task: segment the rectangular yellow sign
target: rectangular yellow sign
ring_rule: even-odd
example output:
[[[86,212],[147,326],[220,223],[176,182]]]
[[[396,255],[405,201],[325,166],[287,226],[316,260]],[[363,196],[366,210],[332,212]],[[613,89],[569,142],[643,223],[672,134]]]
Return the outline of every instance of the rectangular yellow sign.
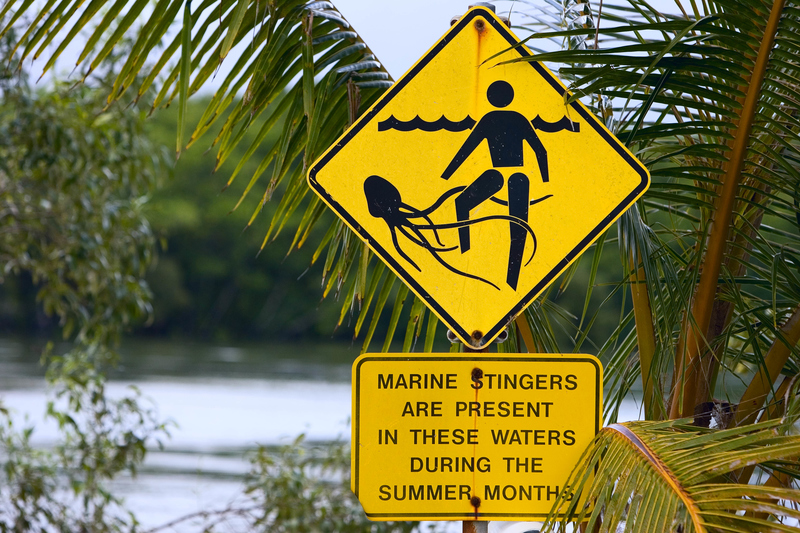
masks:
[[[353,367],[352,488],[371,520],[537,520],[546,517],[558,494],[569,489],[564,484],[580,456],[600,428],[602,408],[602,366],[594,356],[569,354],[365,354],[356,360]]]

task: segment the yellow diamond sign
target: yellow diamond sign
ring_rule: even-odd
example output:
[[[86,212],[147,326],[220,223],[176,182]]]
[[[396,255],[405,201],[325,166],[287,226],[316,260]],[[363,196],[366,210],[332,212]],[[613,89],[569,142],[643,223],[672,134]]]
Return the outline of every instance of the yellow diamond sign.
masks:
[[[309,184],[336,213],[341,216],[464,343],[477,347],[486,346],[595,240],[644,193],[649,184],[648,170],[578,101],[567,104],[568,91],[544,65],[530,60],[531,54],[491,11],[479,6],[470,10],[309,169]]]

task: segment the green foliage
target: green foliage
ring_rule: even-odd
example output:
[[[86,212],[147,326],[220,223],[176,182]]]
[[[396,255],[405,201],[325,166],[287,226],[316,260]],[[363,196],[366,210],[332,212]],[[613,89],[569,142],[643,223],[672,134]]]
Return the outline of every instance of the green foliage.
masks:
[[[290,444],[277,447],[260,447],[251,455],[251,469],[247,476],[244,493],[226,507],[198,512],[153,529],[149,533],[168,530],[178,524],[191,522],[204,532],[229,531],[292,533],[388,533],[392,532],[409,533],[421,531],[419,522],[372,522],[368,520],[355,496],[350,489],[350,455],[349,444],[339,441],[321,444],[307,443],[302,434]],[[427,529],[435,533],[436,527],[432,525]]]
[[[562,51],[543,51],[535,60],[555,62],[577,98],[583,98],[651,172],[654,185],[637,207],[618,220],[616,238],[609,234],[594,248],[583,310],[572,316],[554,301],[577,280],[576,265],[511,327],[511,342],[533,351],[563,350],[559,327],[568,332],[568,349],[581,349],[600,315],[623,293],[623,305],[610,309],[619,326],[597,342],[597,354],[606,362],[607,416],[611,421],[641,376],[645,418],[656,420],[695,417],[694,423],[705,429],[689,430],[677,422],[631,425],[629,432],[655,430],[658,440],[708,438],[732,473],[739,451],[752,454],[710,505],[745,512],[714,528],[738,531],[793,530],[777,521],[793,514],[781,501],[796,500],[797,468],[771,465],[777,451],[761,434],[774,420],[785,416],[797,393],[790,384],[800,368],[800,293],[796,272],[800,255],[800,143],[800,42],[797,37],[800,8],[794,1],[730,0],[676,3],[676,15],[666,15],[643,0],[601,3],[595,12],[589,3],[569,0],[552,11],[532,9],[525,21],[533,31],[528,43],[557,42]],[[229,183],[275,127],[281,128],[241,195],[245,197],[263,176],[269,180],[248,224],[252,224],[268,199],[278,200],[264,243],[291,226],[295,231],[291,247],[300,247],[319,224],[325,229],[311,260],[323,259],[324,293],[343,295],[341,319],[358,311],[356,330],[366,326],[367,348],[386,303],[394,302],[388,331],[406,332],[404,347],[413,346],[416,335],[436,333],[435,321],[425,322],[424,311],[372,257],[364,245],[340,222],[334,221],[319,200],[308,195],[303,176],[308,164],[378,95],[386,76],[363,43],[328,2],[278,1],[262,11],[258,0],[210,0],[184,13],[185,31],[174,39],[154,67],[143,67],[183,4],[182,0],[162,0],[147,19],[110,94],[117,99],[140,70],[146,69],[149,84],[166,68],[167,80],[153,104],[159,106],[177,95],[183,109],[187,96],[205,83],[237,42],[250,42],[197,124],[190,145],[238,101],[214,140],[221,165],[241,142],[249,146]],[[624,527],[643,530],[650,524],[672,531],[672,521],[657,522],[661,507],[637,508],[637,498],[655,489],[652,481],[628,484],[641,447],[615,446],[613,462],[600,451],[610,468],[585,497],[596,500],[595,514],[606,530],[615,531],[630,505],[637,516]],[[54,0],[29,27],[35,43],[25,48],[23,56],[53,38],[55,26],[70,27],[72,39],[104,2],[93,2],[78,15],[78,5],[64,17],[54,15],[72,2]],[[133,21],[126,15],[114,22],[125,1],[115,2],[87,43],[84,54],[100,62]],[[619,270],[608,298],[593,308],[599,268],[608,253],[619,258]],[[756,464],[781,473],[769,478],[775,489],[749,488],[762,482],[752,474]],[[673,449],[650,448],[654,460],[677,470],[684,465],[671,463]],[[692,505],[682,500],[665,514],[681,521]],[[264,120],[252,142],[242,140],[256,117]],[[709,429],[712,408],[728,412]],[[780,442],[796,456],[796,436]],[[170,69],[165,66],[180,48],[181,62]],[[410,307],[411,326],[398,327],[405,315]],[[754,448],[736,448],[755,434]],[[585,480],[594,463],[574,475]],[[772,500],[760,507],[752,502],[763,496]],[[142,9],[140,1],[132,3],[131,13]],[[678,460],[700,461],[689,453]]]
[[[105,111],[97,90],[79,87],[67,93],[66,87],[50,93],[34,94],[21,83],[3,86],[3,102],[0,109],[0,262],[4,266],[1,275],[29,273],[38,288],[37,298],[47,314],[57,316],[66,338],[76,338],[80,343],[106,345],[115,342],[123,329],[136,319],[150,314],[150,294],[143,277],[152,258],[154,238],[143,213],[143,205],[159,174],[159,152],[142,134],[142,119],[117,107]]]
[[[391,84],[389,76],[366,45],[330,2],[283,0],[265,4],[257,0],[206,2],[190,6],[181,0],[160,0],[152,11],[144,12],[144,1],[115,2],[90,34],[80,57],[90,65],[81,67],[84,76],[90,75],[121,42],[139,14],[143,22],[115,78],[108,100],[145,98],[160,74],[164,79],[152,103],[153,109],[166,106],[178,97],[178,154],[182,153],[184,125],[189,121],[187,99],[211,79],[223,60],[230,70],[196,122],[187,146],[193,145],[210,130],[217,131],[211,143],[217,150],[214,171],[229,161],[236,163],[226,185],[231,185],[251,159],[256,163],[234,209],[242,209],[242,201],[259,184],[258,201],[249,206],[246,228],[255,222],[270,199],[275,201],[261,244],[262,248],[287,228],[295,230],[287,249],[300,249],[319,228],[323,228],[310,262],[323,261],[323,296],[336,295],[343,305],[337,325],[358,313],[360,322],[374,309],[369,329],[374,332],[382,314],[366,290],[377,285],[383,270],[375,269],[372,254],[305,186],[305,173],[309,164],[365,109]],[[101,10],[102,1],[83,6],[66,2],[48,2],[27,28],[32,40],[19,47],[20,61],[43,52],[59,30],[68,31],[65,42],[73,40]],[[183,32],[163,41],[182,9]],[[395,276],[388,272],[383,286],[393,293],[397,292]],[[66,48],[60,44],[44,67],[47,71]],[[396,331],[399,311],[390,318],[389,330]],[[0,32],[10,31],[16,20],[14,16]],[[235,286],[229,286],[226,298],[241,291]],[[239,146],[247,148],[241,157],[232,157]],[[228,54],[232,47],[246,43],[236,54]],[[137,76],[141,74],[143,81],[130,93]],[[293,83],[302,72],[304,83]],[[147,63],[147,57],[158,58],[153,64]],[[395,299],[401,307],[406,299]],[[126,6],[126,15],[118,16]]]
[[[258,219],[245,231],[252,209],[259,203],[258,199],[247,197],[239,209],[232,210],[247,184],[237,180],[222,192],[220,178],[230,174],[245,154],[245,145],[238,145],[230,159],[215,173],[215,156],[197,149],[185,151],[174,165],[171,178],[153,194],[146,207],[146,214],[155,232],[165,244],[147,278],[153,293],[153,323],[136,331],[144,336],[156,334],[206,339],[220,342],[256,339],[273,341],[318,340],[346,337],[349,328],[335,329],[338,313],[334,302],[321,302],[320,265],[312,265],[312,250],[306,247],[286,255],[291,246],[291,235],[281,234],[262,253],[258,253],[269,218],[277,206],[270,202],[262,207],[265,216]],[[146,124],[146,133],[153,143],[167,145],[174,141],[177,112],[173,107],[151,115]],[[199,120],[209,99],[190,99],[185,116],[191,122]],[[266,146],[257,148],[254,157],[241,168],[244,173],[254,172],[257,166],[255,158],[269,150]],[[261,124],[257,119],[242,139],[250,142]],[[263,144],[267,145],[280,133],[274,129]],[[293,223],[299,222],[299,215],[294,215]],[[321,239],[321,233],[311,238]]]
[[[58,423],[59,437],[50,450],[35,449],[31,444],[34,427],[15,427],[8,411],[0,409],[0,531],[128,531],[136,527],[136,520],[106,488],[106,483],[123,471],[134,475],[151,441],[166,435],[166,427],[135,390],[121,398],[108,398],[105,389],[105,372],[116,359],[114,349],[123,330],[150,314],[150,293],[143,277],[152,258],[154,237],[143,214],[143,205],[162,173],[159,152],[142,134],[143,116],[136,110],[125,110],[117,106],[105,108],[101,91],[83,86],[70,91],[61,85],[52,91],[35,93],[28,88],[24,77],[3,79],[0,109],[0,262],[3,276],[29,274],[38,289],[37,298],[47,316],[57,316],[65,338],[75,346],[68,353],[53,357],[49,349],[42,357],[48,364],[49,401],[46,416]]]
[[[137,522],[134,516],[125,509],[123,501],[110,492],[105,484],[121,473],[135,474],[152,442],[168,435],[167,426],[159,421],[154,408],[134,389],[126,396],[114,400],[106,395],[104,374],[97,372],[97,359],[108,357],[90,350],[77,349],[64,356],[56,358],[48,370],[53,398],[48,402],[47,415],[58,423],[59,438],[50,450],[32,446],[30,440],[34,432],[33,426],[18,428],[12,422],[7,411],[0,412],[0,455],[3,469],[0,473],[0,531],[24,532],[45,530],[111,532],[134,530]]]
[[[587,3],[571,3],[564,15],[537,14],[532,25],[531,45],[542,39],[565,41],[567,50],[541,53],[536,59],[557,62],[575,94],[586,99],[612,130],[650,168],[653,184],[638,207],[625,214],[617,224],[622,287],[631,292],[631,310],[624,309],[620,324],[598,355],[606,359],[607,412],[613,422],[619,405],[642,379],[644,417],[650,420],[693,418],[666,422],[646,422],[614,425],[602,431],[573,473],[571,485],[582,492],[594,508],[587,514],[573,505],[565,521],[590,518],[590,528],[607,531],[796,531],[798,436],[777,434],[797,419],[790,411],[796,400],[800,299],[794,273],[800,223],[798,210],[800,107],[797,99],[800,49],[796,28],[800,8],[794,2],[747,2],[728,0],[677,5],[679,15],[664,15],[643,1],[603,3],[599,19]]]
[[[588,531],[643,531],[681,531],[687,533],[707,531],[798,531],[791,524],[799,518],[800,491],[750,484],[732,483],[744,466],[759,465],[762,481],[779,478],[784,471],[796,474],[800,464],[795,458],[800,450],[800,438],[784,435],[794,421],[776,420],[719,431],[690,425],[688,420],[661,422],[644,421],[621,425],[615,424],[601,430],[590,449],[583,457],[584,468],[574,473],[568,483],[571,492],[590,494],[590,503],[562,492],[552,511],[565,513],[564,518],[556,522],[552,514],[544,531],[567,531],[569,522],[586,522]]]
[[[599,355],[608,361],[606,386],[611,388],[610,415],[641,377],[646,398],[643,412],[649,418],[689,416],[715,397],[734,405],[740,403],[743,385],[755,369],[769,367],[768,385],[757,392],[759,409],[772,396],[780,373],[791,377],[797,372],[797,338],[782,327],[791,324],[800,299],[792,271],[800,230],[797,207],[800,153],[797,93],[800,49],[795,30],[799,7],[794,3],[721,0],[701,5],[676,3],[676,15],[665,15],[642,1],[604,3],[599,25],[591,5],[577,3],[565,13],[589,10],[585,17],[538,14],[531,18],[529,45],[563,40],[569,49],[539,54],[536,59],[556,62],[575,94],[584,98],[650,170],[654,183],[636,210],[631,210],[618,221],[619,285],[631,293],[633,309],[625,309],[620,324]],[[786,346],[791,355],[768,366],[767,354],[776,343]]]
[[[418,522],[369,522],[358,501],[350,489],[350,456],[348,444],[338,442],[323,446],[306,446],[301,435],[292,445],[280,447],[277,454],[261,446],[253,459],[253,469],[247,484],[246,493],[257,502],[258,512],[254,515],[253,529],[281,533],[341,532],[352,533],[367,531],[378,533],[419,531]]]

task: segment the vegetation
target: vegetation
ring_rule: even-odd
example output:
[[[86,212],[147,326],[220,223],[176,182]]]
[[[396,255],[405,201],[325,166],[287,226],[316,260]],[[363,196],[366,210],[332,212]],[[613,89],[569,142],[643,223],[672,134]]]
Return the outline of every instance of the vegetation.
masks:
[[[419,522],[385,522],[373,523],[368,520],[355,496],[350,489],[350,456],[349,443],[337,442],[321,445],[308,444],[301,434],[293,443],[274,449],[260,446],[251,458],[251,469],[242,495],[225,507],[185,516],[152,531],[170,530],[173,526],[187,522],[196,524],[201,531],[213,531],[224,526],[223,530],[264,531],[283,533],[355,533],[365,531],[380,533],[396,532],[409,533],[419,530]]]
[[[591,303],[598,263],[609,254],[618,256],[617,292],[626,295],[617,328],[596,346],[606,365],[607,417],[612,423],[622,400],[641,379],[645,422],[609,426],[602,430],[573,477],[585,499],[558,503],[568,516],[548,527],[565,530],[567,523],[587,515],[590,530],[669,531],[797,531],[787,520],[796,519],[799,439],[790,435],[796,418],[795,384],[800,334],[798,174],[800,9],[785,0],[710,0],[676,5],[675,16],[665,15],[642,0],[594,5],[567,1],[553,13],[528,5],[532,46],[547,38],[565,44],[562,51],[541,53],[537,59],[556,63],[577,97],[581,97],[650,169],[654,184],[647,196],[586,254],[593,266],[584,298]],[[243,199],[258,184],[263,193],[247,224],[255,222],[268,199],[276,202],[262,245],[292,228],[291,248],[300,248],[322,228],[312,259],[321,261],[326,294],[338,294],[343,301],[340,323],[352,312],[368,347],[396,281],[357,238],[306,190],[304,170],[390,83],[388,75],[330,2],[211,0],[195,5],[176,0],[160,0],[142,26],[110,92],[110,99],[140,99],[161,73],[165,77],[152,106],[176,102],[178,110],[177,154],[184,150],[187,99],[211,77],[222,60],[233,66],[187,140],[190,146],[213,127],[219,167],[241,142],[248,148],[227,182],[231,184],[279,124],[280,130],[243,190]],[[507,350],[554,351],[583,350],[595,316],[607,310],[589,305],[574,320],[557,305],[560,290],[551,289],[514,322]],[[68,1],[52,1],[30,24],[21,56],[37,53],[63,28],[71,41],[105,2],[93,2],[80,11]],[[437,320],[402,287],[397,290],[384,350],[399,328],[404,350],[432,347]],[[118,18],[125,1],[111,3],[81,55],[95,67],[134,23],[146,2],[139,0]],[[182,18],[182,31],[159,49],[173,19]],[[139,94],[126,93],[139,73],[146,77]],[[575,267],[555,287],[569,287]],[[156,50],[163,51],[154,65],[145,62]],[[248,43],[234,58],[230,52],[237,43]],[[251,141],[245,136],[255,122],[260,125]],[[592,482],[589,474],[597,463],[603,466]],[[589,515],[579,502],[594,502]],[[567,327],[568,342],[555,331]]]
[[[152,212],[165,207],[147,203],[166,174],[163,153],[146,133],[142,110],[105,105],[103,88],[57,86],[55,90],[31,91],[24,74],[1,80],[0,128],[0,257],[7,280],[28,277],[47,319],[55,318],[70,349],[59,354],[51,344],[41,358],[47,367],[48,403],[46,416],[58,423],[58,439],[46,448],[32,444],[36,427],[14,424],[14,414],[0,404],[0,532],[77,531],[105,532],[142,530],[136,518],[108,486],[121,475],[136,475],[149,449],[168,438],[171,424],[158,419],[155,407],[133,387],[121,398],[106,393],[107,374],[116,364],[120,336],[153,314],[151,292],[144,278],[155,252],[156,237],[144,213],[161,222]],[[240,498],[229,506],[180,518],[206,531],[222,527],[253,531],[362,531],[370,525],[349,487],[349,450],[347,444],[308,445],[301,438],[277,450],[264,447],[251,454],[252,467]],[[419,528],[416,522],[382,524],[376,531],[411,531]],[[159,526],[151,531],[171,530],[174,523]]]
[[[266,218],[256,221],[253,228],[243,231],[251,215],[242,208],[231,212],[232,202],[241,195],[246,184],[236,180],[223,194],[218,176],[229,175],[245,154],[245,147],[240,145],[233,152],[228,162],[213,175],[215,160],[213,153],[191,150],[184,153],[174,166],[171,179],[153,193],[147,208],[147,218],[164,244],[159,251],[155,267],[148,273],[147,280],[153,291],[153,323],[135,331],[139,335],[164,335],[218,342],[252,340],[283,341],[349,340],[347,327],[336,330],[337,311],[332,302],[322,306],[319,278],[321,265],[311,266],[311,250],[305,249],[287,256],[285,252],[291,244],[290,235],[283,234],[263,253],[259,253]],[[174,142],[177,111],[173,107],[153,115],[148,121],[146,133],[153,142],[166,146]],[[186,114],[189,121],[198,121],[209,99],[188,102]],[[249,173],[256,171],[256,163],[252,157],[241,172]],[[257,123],[245,135],[245,140],[253,139]],[[250,207],[257,203],[257,198],[248,198],[244,205]],[[264,208],[266,216],[276,207],[268,203]],[[272,130],[270,141],[278,136],[278,130]],[[258,148],[256,154],[266,154],[267,148]]]
[[[612,403],[629,390],[635,378],[641,376],[644,418],[666,423],[638,423],[604,428],[589,453],[606,458],[594,485],[581,473],[576,473],[575,490],[585,490],[597,501],[588,526],[614,527],[618,522],[635,531],[653,527],[686,531],[729,530],[795,530],[781,522],[794,519],[797,438],[790,436],[795,418],[793,412],[798,298],[792,264],[798,237],[797,187],[798,171],[798,42],[794,31],[799,7],[788,3],[732,2],[724,1],[680,7],[681,16],[664,16],[644,3],[606,4],[595,28],[594,17],[569,21],[565,31],[550,34],[567,38],[571,50],[541,55],[540,59],[568,62],[563,71],[578,94],[588,94],[611,128],[651,170],[654,186],[636,210],[630,210],[618,224],[618,242],[623,278],[629,281],[632,308],[626,317],[634,328],[616,333],[607,372],[612,376]],[[670,509],[663,522],[654,522],[653,504]],[[560,501],[570,521],[585,511]],[[639,476],[632,473],[631,465],[643,459],[649,468]],[[588,470],[598,463],[591,459],[581,467]],[[622,455],[610,455],[615,446],[622,446]],[[610,480],[618,481],[613,491],[606,489]],[[630,102],[642,102],[629,110]]]
[[[49,93],[32,93],[24,76],[4,78],[0,84],[3,99],[0,108],[0,262],[3,276],[29,276],[37,288],[37,298],[46,314],[57,318],[65,338],[75,343],[69,352],[56,355],[50,347],[42,357],[48,365],[49,399],[47,415],[59,425],[60,437],[50,450],[31,447],[32,427],[15,427],[9,412],[0,403],[0,452],[4,461],[0,476],[0,531],[60,530],[65,531],[129,531],[136,523],[106,487],[106,483],[121,472],[135,473],[150,444],[165,436],[167,429],[135,389],[119,399],[106,397],[104,371],[116,361],[115,347],[124,328],[150,312],[150,294],[143,278],[153,253],[154,238],[142,211],[146,196],[162,174],[157,150],[142,135],[142,116],[120,110],[118,105],[104,111],[100,92],[83,87],[68,93],[64,86]]]
[[[145,277],[152,294],[152,311],[147,318],[134,324],[126,335],[191,339],[217,343],[255,341],[282,342],[340,342],[346,346],[352,338],[352,323],[349,319],[337,329],[338,311],[335,301],[322,299],[320,281],[321,263],[312,265],[312,250],[307,247],[287,255],[292,236],[283,232],[263,253],[259,253],[267,218],[276,206],[270,202],[264,206],[264,216],[254,222],[254,227],[243,232],[251,214],[242,209],[231,211],[233,201],[241,195],[246,184],[237,180],[224,192],[220,192],[219,176],[229,175],[244,155],[245,147],[239,145],[229,160],[214,174],[215,154],[196,150],[187,150],[171,168],[170,177],[148,192],[142,211],[156,240],[156,252]],[[57,330],[57,319],[48,319],[36,301],[37,287],[25,272],[7,275],[0,287],[0,330],[3,334],[49,337]],[[157,113],[145,120],[140,133],[157,150],[165,150],[174,140],[177,110],[172,107]],[[209,101],[207,97],[189,101],[186,112],[189,122],[198,120]],[[387,329],[389,316],[376,327],[379,337]],[[255,171],[256,164],[252,157],[242,170],[246,173]],[[251,128],[244,138],[253,137],[255,128]],[[248,198],[243,205],[248,206],[257,198]],[[315,239],[323,236],[319,227]],[[268,151],[260,147],[255,154]],[[273,129],[273,139],[280,133]]]
[[[217,342],[264,340],[289,342],[300,338],[319,341],[347,335],[346,327],[335,331],[336,311],[333,305],[320,306],[319,273],[313,270],[301,276],[312,262],[307,250],[287,256],[283,255],[289,244],[284,236],[270,248],[277,253],[257,254],[262,239],[257,227],[242,233],[249,216],[241,209],[230,214],[232,194],[240,194],[244,184],[234,183],[227,193],[219,194],[220,185],[213,175],[214,156],[192,149],[173,166],[169,179],[161,179],[158,187],[148,186],[138,197],[137,215],[149,224],[148,233],[139,244],[153,256],[144,278],[150,288],[152,312],[131,324],[127,334],[191,338]],[[58,319],[47,319],[36,299],[37,286],[29,274],[22,269],[18,274],[9,271],[0,287],[0,331],[9,334],[47,337],[57,330]],[[175,113],[173,108],[157,114],[137,126],[136,141],[149,145],[154,153],[167,154],[166,147],[174,140]],[[192,120],[198,119],[204,108],[203,102],[190,102],[186,115]],[[59,97],[70,105],[80,106],[80,99],[72,102],[74,95],[63,89]],[[84,212],[62,202],[61,209],[74,215]],[[78,223],[91,224],[87,218],[74,216]],[[223,174],[234,169],[226,164],[219,172]],[[19,124],[24,124],[27,117],[18,116]],[[239,159],[244,153],[234,153],[233,160]],[[50,193],[55,199],[59,190],[55,188]],[[14,242],[25,242],[15,233]],[[72,255],[74,249],[66,249],[64,255]],[[66,135],[86,133],[73,130]],[[166,163],[161,172],[166,175]]]

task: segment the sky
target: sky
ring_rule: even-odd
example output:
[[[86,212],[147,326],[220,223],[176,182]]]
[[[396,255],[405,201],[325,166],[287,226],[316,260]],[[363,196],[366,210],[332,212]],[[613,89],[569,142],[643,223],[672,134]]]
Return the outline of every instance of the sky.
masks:
[[[348,0],[334,0],[334,4],[369,46],[394,79],[399,78],[449,29],[451,17],[463,15],[471,4],[476,3],[463,0],[406,0],[402,1]],[[496,2],[498,10],[508,9],[509,2]]]

